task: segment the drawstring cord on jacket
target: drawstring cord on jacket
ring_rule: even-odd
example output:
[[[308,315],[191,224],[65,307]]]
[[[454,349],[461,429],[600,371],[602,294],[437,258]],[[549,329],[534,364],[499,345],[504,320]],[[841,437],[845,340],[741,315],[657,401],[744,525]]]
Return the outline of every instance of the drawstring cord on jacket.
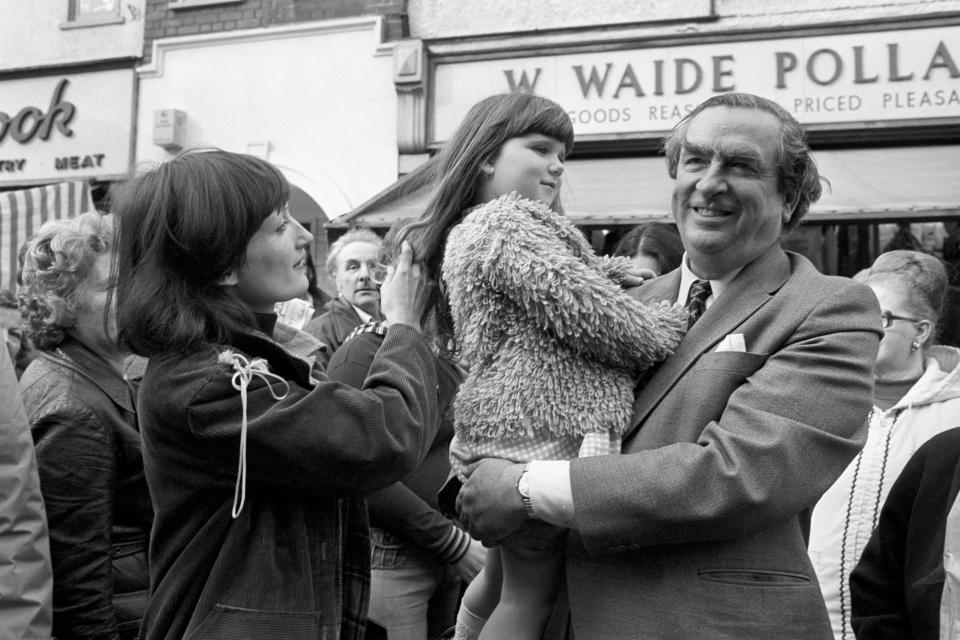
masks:
[[[242,417],[239,453],[238,472],[232,509],[232,516],[235,520],[242,511],[245,502],[247,469],[246,458],[247,428],[248,424],[247,409],[247,388],[255,376],[260,377],[266,384],[274,400],[282,400],[289,392],[289,383],[280,376],[269,371],[267,361],[262,358],[254,358],[250,360],[243,356],[226,350],[217,358],[221,362],[230,365],[236,370],[231,379],[231,385],[241,393]],[[282,394],[277,395],[272,386],[274,380],[279,381],[285,388]]]

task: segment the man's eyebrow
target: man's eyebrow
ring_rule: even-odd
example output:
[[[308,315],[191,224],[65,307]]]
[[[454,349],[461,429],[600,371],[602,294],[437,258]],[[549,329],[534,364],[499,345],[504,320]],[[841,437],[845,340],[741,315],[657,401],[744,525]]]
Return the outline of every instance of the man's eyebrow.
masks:
[[[721,149],[719,153],[723,157],[727,159],[734,159],[758,161],[762,161],[762,156],[759,150],[749,146],[733,146],[726,149]]]
[[[681,146],[682,151],[696,155],[710,155],[714,152],[711,147],[687,141],[684,141]]]

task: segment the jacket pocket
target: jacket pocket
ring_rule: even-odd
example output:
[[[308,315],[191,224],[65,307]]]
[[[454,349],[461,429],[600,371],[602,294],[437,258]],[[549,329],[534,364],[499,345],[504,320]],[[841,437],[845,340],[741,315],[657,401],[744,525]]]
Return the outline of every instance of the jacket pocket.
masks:
[[[703,569],[698,571],[698,578],[703,581],[742,586],[775,587],[791,587],[806,586],[811,583],[810,576],[800,573],[754,569],[750,570],[726,569]]]
[[[218,604],[207,614],[199,625],[186,636],[187,640],[235,640],[240,637],[249,640],[275,640],[280,637],[289,640],[314,640],[320,636],[321,619],[320,614],[308,613],[268,611],[233,607]]]
[[[761,367],[769,355],[747,352],[728,351],[704,353],[693,366],[698,370],[711,371],[723,371],[737,374],[743,378],[752,374]]]

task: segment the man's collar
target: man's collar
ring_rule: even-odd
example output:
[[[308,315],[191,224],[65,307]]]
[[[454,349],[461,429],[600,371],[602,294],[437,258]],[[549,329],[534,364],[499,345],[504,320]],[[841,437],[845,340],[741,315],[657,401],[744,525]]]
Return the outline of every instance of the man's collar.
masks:
[[[361,324],[365,324],[369,322],[374,319],[372,315],[366,312],[359,307],[351,303],[349,303],[353,308],[361,320]]]
[[[681,263],[681,276],[680,287],[677,301],[682,305],[686,305],[690,287],[695,280],[700,279],[697,275],[693,273],[689,266],[687,253],[684,252]],[[719,278],[710,280],[712,293],[705,303],[708,308],[723,292],[740,272],[744,268],[741,266],[725,274]]]

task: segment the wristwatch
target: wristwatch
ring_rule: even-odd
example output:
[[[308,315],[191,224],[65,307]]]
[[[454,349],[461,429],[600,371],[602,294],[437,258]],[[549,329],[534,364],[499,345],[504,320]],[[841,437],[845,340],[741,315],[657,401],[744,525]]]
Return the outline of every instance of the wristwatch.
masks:
[[[517,490],[520,495],[527,516],[533,518],[534,516],[533,508],[529,493],[528,464],[523,464],[522,471],[517,483]]]

